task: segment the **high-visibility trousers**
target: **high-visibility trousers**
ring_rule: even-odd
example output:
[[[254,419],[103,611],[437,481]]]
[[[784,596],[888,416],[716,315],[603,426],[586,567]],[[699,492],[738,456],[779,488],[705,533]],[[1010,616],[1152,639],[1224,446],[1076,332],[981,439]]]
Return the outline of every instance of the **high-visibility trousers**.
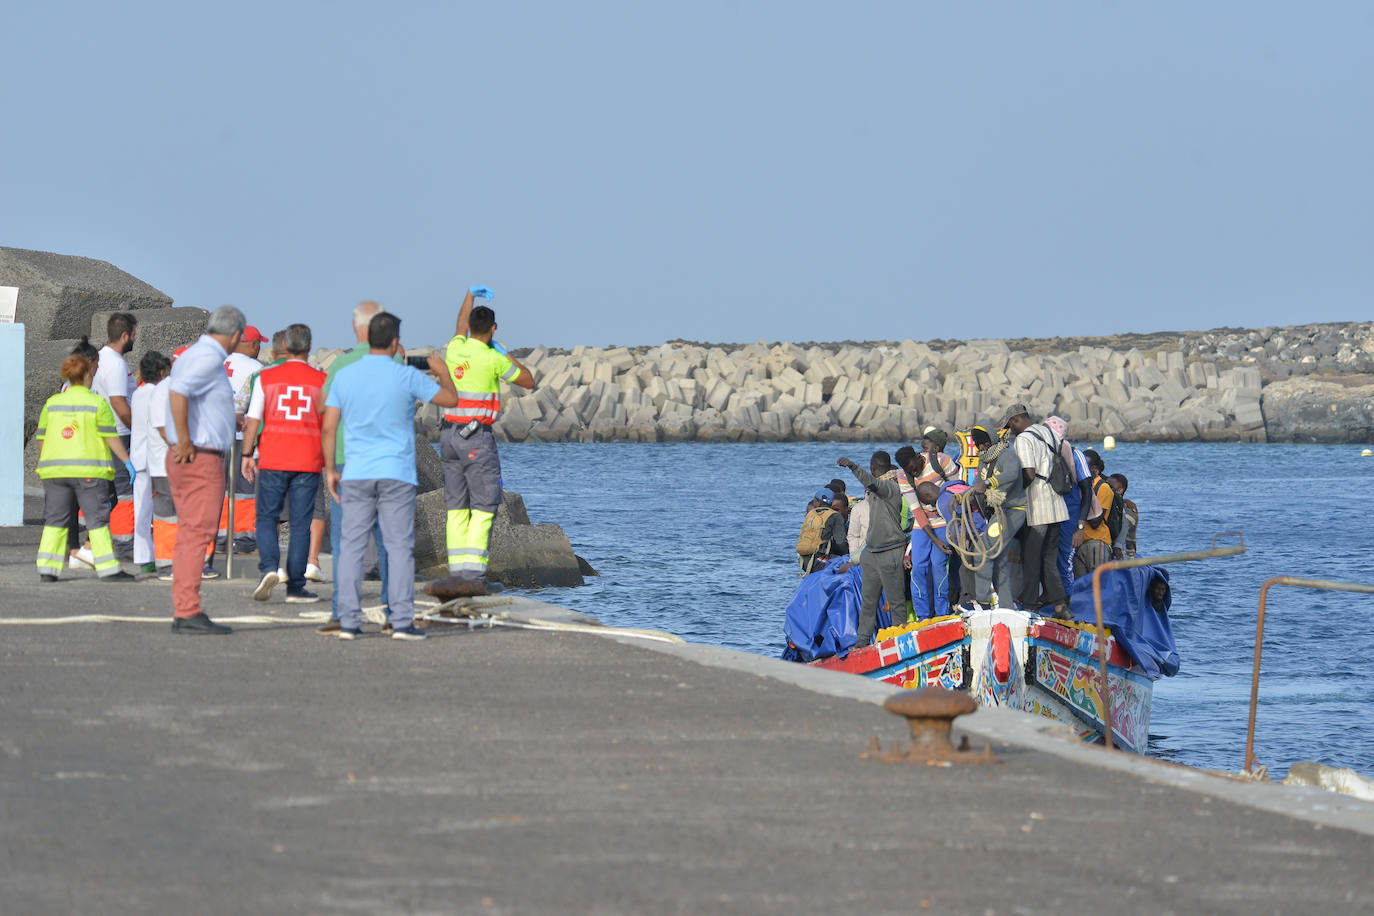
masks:
[[[485,579],[488,571],[491,526],[501,501],[501,472],[495,439],[489,427],[484,426],[466,438],[459,436],[455,427],[447,425],[441,432],[440,453],[444,469],[444,488],[447,513],[446,537],[447,555],[450,577]]]
[[[168,477],[152,477],[153,497],[153,514],[152,531],[154,562],[159,569],[170,569],[172,564],[177,532],[177,516]],[[214,543],[207,547],[207,560],[213,557]]]
[[[44,482],[44,524],[36,561],[38,574],[60,576],[68,561],[68,527],[73,507],[78,506],[86,521],[96,571],[102,578],[120,572],[119,562],[115,555],[109,524],[109,486],[106,480],[86,478],[46,478]]]

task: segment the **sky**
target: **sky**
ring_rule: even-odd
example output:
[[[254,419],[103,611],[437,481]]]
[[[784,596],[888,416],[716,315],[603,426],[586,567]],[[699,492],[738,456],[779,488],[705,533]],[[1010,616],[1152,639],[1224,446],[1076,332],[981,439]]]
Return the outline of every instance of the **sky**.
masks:
[[[304,320],[321,346],[348,344],[351,306],[369,297],[401,316],[408,346],[444,342],[468,285],[492,287],[500,337],[508,346],[651,345],[674,339],[723,342],[1079,335],[1370,319],[1374,274],[1374,7],[1366,2],[804,2],[581,3],[10,3],[4,14],[3,142],[0,146],[0,244],[105,259],[191,306],[237,305],[265,331]]]

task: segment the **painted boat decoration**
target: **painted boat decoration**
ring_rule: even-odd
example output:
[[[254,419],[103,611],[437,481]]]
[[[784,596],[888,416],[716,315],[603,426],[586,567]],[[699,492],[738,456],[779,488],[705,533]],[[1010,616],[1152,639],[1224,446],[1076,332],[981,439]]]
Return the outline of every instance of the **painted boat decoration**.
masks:
[[[874,645],[809,662],[816,667],[857,674],[905,688],[936,686],[968,692],[982,705],[1004,707],[1051,718],[1073,727],[1085,742],[1103,741],[1102,705],[1098,664],[1099,643],[1095,626],[1053,620],[1017,610],[993,609],[940,617],[878,631]],[[1148,743],[1153,681],[1109,634],[1107,640],[1112,735],[1115,745],[1143,754]]]

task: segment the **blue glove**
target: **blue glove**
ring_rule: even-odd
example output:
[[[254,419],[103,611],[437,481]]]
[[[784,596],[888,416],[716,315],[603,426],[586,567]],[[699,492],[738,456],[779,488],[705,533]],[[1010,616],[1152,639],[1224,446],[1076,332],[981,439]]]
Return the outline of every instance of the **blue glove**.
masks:
[[[502,355],[508,356],[508,350],[498,340],[494,339],[489,343],[491,348]]]
[[[476,298],[484,299],[489,302],[493,299],[494,295],[493,291],[487,287],[478,285],[469,287],[469,292]]]
[[[123,462],[132,484],[136,476],[136,471],[131,461]]]

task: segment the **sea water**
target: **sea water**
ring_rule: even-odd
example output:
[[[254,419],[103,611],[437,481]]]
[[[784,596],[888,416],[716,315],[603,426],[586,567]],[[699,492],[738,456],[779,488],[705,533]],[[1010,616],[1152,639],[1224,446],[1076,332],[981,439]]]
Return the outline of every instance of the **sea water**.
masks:
[[[798,583],[794,546],[806,504],[816,489],[839,476],[855,491],[860,484],[834,461],[844,455],[865,466],[874,447],[895,450],[897,444],[571,444],[531,443],[500,446],[505,485],[523,496],[532,521],[561,523],[575,549],[601,573],[584,587],[541,591],[537,597],[596,617],[608,625],[664,629],[696,642],[776,657],[784,647],[783,612]],[[1374,458],[1360,458],[1361,446],[1125,443],[1103,453],[1108,472],[1125,474],[1140,512],[1138,544],[1142,557],[1207,548],[1217,532],[1242,531],[1247,551],[1243,556],[1179,564],[1170,568],[1173,597],[1171,621],[1181,656],[1180,673],[1155,683],[1149,753],[1188,765],[1229,770],[1242,768],[1259,588],[1265,579],[1280,574],[1374,584],[1374,521],[1370,513]],[[1298,760],[1311,759],[1374,774],[1374,596],[1276,587],[1269,591],[1255,754],[1277,776]]]

